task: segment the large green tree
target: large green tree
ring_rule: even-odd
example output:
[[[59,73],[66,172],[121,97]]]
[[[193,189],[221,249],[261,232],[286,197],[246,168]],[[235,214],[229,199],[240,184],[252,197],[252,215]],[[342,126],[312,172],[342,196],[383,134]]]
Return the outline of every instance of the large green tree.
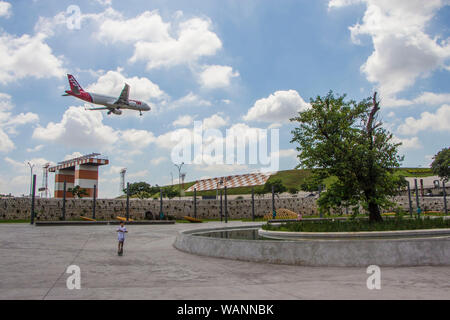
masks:
[[[441,179],[448,180],[450,176],[450,148],[444,148],[433,157],[433,161],[431,165],[432,170],[434,174],[438,175]]]
[[[140,198],[147,198],[159,192],[159,188],[157,187],[153,187],[149,184],[145,182],[136,182],[134,183],[130,183],[129,188],[130,196],[136,196]],[[127,192],[127,188],[123,190],[126,195]]]
[[[326,96],[319,96],[310,100],[311,107],[299,113],[297,117],[290,119],[299,125],[292,131],[293,137],[291,142],[300,144],[297,148],[299,161],[298,167],[312,169],[313,173],[320,176],[317,180],[332,176],[338,177],[321,196],[318,203],[323,210],[344,205],[357,206],[361,203],[368,211],[370,221],[382,221],[380,207],[387,207],[393,204],[388,199],[397,192],[401,179],[393,173],[404,158],[398,155],[398,148],[400,144],[393,141],[393,135],[382,127],[382,123],[377,120],[380,107],[375,94],[359,103],[353,100],[346,101],[346,95],[336,97],[331,90]]]

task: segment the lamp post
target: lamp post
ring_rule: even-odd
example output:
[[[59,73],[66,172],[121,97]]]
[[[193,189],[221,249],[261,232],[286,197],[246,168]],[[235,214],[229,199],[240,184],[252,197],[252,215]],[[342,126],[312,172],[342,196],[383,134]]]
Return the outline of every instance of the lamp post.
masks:
[[[33,181],[33,170],[34,164],[32,164],[29,162],[27,162],[27,163],[30,168],[31,174],[30,189],[30,196],[32,195]]]
[[[179,190],[180,188],[179,197],[180,201],[181,199],[181,169],[184,164],[184,163],[183,161],[180,165],[174,164],[177,168],[179,172]]]

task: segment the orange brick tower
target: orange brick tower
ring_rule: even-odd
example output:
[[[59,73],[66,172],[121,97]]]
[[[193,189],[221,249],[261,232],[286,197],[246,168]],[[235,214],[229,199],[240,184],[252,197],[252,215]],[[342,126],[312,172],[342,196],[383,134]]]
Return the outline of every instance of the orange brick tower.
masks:
[[[62,198],[63,196],[64,181],[66,181],[66,190],[79,185],[82,189],[86,189],[89,197],[92,197],[94,192],[94,185],[97,185],[97,195],[98,193],[98,170],[99,166],[109,164],[109,160],[105,157],[98,157],[101,155],[97,153],[93,153],[84,156],[60,162],[55,166],[48,168],[49,172],[55,172],[55,179],[54,198]],[[73,198],[73,196],[70,192],[66,192],[66,198]]]

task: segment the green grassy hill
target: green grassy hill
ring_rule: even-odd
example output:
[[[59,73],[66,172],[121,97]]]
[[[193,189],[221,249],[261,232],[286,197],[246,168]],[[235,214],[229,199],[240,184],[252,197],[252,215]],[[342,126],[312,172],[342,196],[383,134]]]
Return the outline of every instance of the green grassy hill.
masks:
[[[311,171],[302,169],[295,169],[291,170],[286,170],[280,171],[270,177],[269,181],[273,180],[280,179],[283,183],[288,189],[293,187],[299,190],[301,185],[305,179],[311,175]],[[431,169],[427,168],[400,168],[397,170],[397,174],[400,174],[406,177],[424,177],[433,176]],[[227,190],[229,195],[251,194],[251,187],[240,187],[236,188],[230,188]],[[209,191],[205,191],[197,192],[197,196],[211,196],[216,195],[216,190],[211,190]],[[337,178],[330,177],[325,180],[324,184],[328,186]],[[185,189],[186,189],[193,185],[196,182],[185,183]],[[194,192],[186,192],[185,196],[192,196]]]
[[[283,170],[278,172],[270,177],[269,181],[280,179],[287,188],[295,188],[299,191],[301,185],[305,179],[311,175],[311,171],[302,169],[294,169],[290,170]],[[431,169],[427,168],[399,168],[396,173],[408,177],[424,177],[433,176]],[[228,195],[236,195],[251,194],[252,187],[239,187],[237,188],[228,188]],[[216,195],[216,190],[210,190],[208,191],[201,191],[197,192],[197,196],[212,196]],[[325,179],[324,183],[327,187],[337,178],[332,177]],[[194,181],[184,183],[184,191],[196,183]],[[193,196],[193,192],[185,192],[185,196]],[[179,188],[179,184],[174,184],[174,188]],[[153,196],[155,198],[159,198],[159,193]],[[125,198],[125,195],[120,196]]]

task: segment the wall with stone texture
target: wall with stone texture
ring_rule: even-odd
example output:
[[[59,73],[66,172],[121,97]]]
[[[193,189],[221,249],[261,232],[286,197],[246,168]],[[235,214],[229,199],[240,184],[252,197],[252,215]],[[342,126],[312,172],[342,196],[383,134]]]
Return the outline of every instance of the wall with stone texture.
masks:
[[[1,198],[0,203],[0,220],[30,219],[31,198]],[[126,216],[126,199],[96,199],[96,218],[110,220],[118,216]],[[301,212],[304,216],[318,214],[315,197],[303,198],[292,197],[276,199],[276,207],[289,209],[295,212]],[[137,220],[158,218],[160,209],[159,200],[148,200],[130,199],[130,217]],[[57,220],[61,217],[63,199],[44,199],[36,198],[35,203],[36,220]],[[81,216],[92,217],[92,199],[66,199],[66,220],[75,219]],[[192,200],[173,200],[163,200],[163,213],[179,218],[187,215],[194,216],[194,204]],[[245,199],[241,200],[236,199],[227,201],[228,210],[230,219],[239,218],[251,218],[251,199]],[[220,200],[197,200],[197,218],[220,218]],[[444,211],[443,197],[425,197],[420,199],[421,209]],[[255,216],[262,216],[271,212],[271,199],[255,199]],[[408,210],[408,197],[396,197],[395,201],[406,210]],[[415,199],[412,198],[414,211],[416,211]],[[447,197],[447,205],[450,209],[449,199]],[[225,207],[225,201],[223,201],[223,211]]]

